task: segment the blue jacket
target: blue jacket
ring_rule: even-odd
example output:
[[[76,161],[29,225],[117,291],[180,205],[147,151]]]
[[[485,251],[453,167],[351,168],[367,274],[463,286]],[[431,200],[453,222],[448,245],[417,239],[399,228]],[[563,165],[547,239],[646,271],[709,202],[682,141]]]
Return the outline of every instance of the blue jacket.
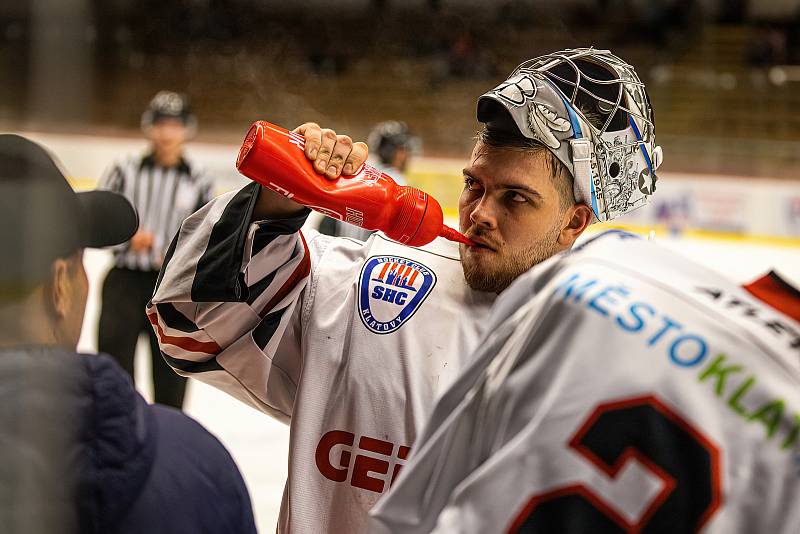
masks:
[[[28,347],[0,350],[0,524],[4,533],[89,533],[146,534],[256,533],[249,495],[233,459],[217,439],[191,418],[171,408],[147,404],[118,365],[106,356],[83,355],[56,348]]]

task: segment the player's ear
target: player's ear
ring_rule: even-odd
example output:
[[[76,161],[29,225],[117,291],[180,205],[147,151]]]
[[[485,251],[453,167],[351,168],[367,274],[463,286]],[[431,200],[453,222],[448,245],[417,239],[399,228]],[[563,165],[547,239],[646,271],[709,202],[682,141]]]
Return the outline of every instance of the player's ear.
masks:
[[[593,219],[593,212],[586,204],[580,203],[575,203],[565,211],[562,229],[558,238],[558,243],[565,248],[570,248],[587,227],[590,225]]]
[[[70,268],[67,260],[59,258],[54,261],[51,268],[51,276],[46,285],[45,297],[48,310],[54,319],[59,320],[63,319],[66,315],[70,306],[71,291]]]

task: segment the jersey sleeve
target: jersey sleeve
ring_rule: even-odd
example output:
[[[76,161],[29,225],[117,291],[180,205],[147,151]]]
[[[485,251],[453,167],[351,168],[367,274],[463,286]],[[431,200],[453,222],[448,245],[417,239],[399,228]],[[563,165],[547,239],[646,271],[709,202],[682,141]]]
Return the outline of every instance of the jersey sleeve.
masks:
[[[521,319],[532,315],[531,311],[546,297],[539,294],[548,281],[563,268],[562,256],[557,256],[537,266],[537,277],[522,284],[518,281],[505,290],[495,303],[482,340],[465,368],[461,370],[455,381],[438,399],[426,423],[415,440],[410,459],[389,491],[370,512],[370,534],[416,534],[432,532],[457,532],[466,534],[503,531],[495,523],[487,528],[487,518],[472,513],[475,508],[453,500],[457,488],[475,474],[478,448],[494,440],[488,428],[484,431],[480,419],[485,408],[483,398],[487,384],[484,377],[498,356],[509,351],[515,337],[527,335],[522,329]],[[519,487],[504,487],[505,479],[501,479],[501,485],[481,494],[481,498],[487,499],[486,509],[498,502],[497,496],[502,495],[504,500],[521,492]]]
[[[303,302],[303,292],[310,277],[312,260],[308,244],[300,229],[309,212],[293,218],[250,223],[259,188],[258,184],[250,184],[239,191],[218,197],[185,220],[169,249],[152,299],[147,308],[147,315],[156,333],[164,359],[180,374],[195,378],[227,392],[236,398],[284,421],[290,418],[301,365],[299,321]]]

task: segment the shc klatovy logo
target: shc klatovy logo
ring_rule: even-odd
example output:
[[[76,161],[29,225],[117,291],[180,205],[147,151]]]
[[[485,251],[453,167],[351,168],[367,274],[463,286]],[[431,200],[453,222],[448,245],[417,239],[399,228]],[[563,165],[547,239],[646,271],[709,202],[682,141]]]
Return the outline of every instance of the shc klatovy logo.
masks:
[[[394,256],[374,256],[366,260],[359,279],[359,314],[366,327],[377,334],[386,334],[396,331],[418,310],[436,283],[436,277],[433,271],[420,263],[410,259]]]

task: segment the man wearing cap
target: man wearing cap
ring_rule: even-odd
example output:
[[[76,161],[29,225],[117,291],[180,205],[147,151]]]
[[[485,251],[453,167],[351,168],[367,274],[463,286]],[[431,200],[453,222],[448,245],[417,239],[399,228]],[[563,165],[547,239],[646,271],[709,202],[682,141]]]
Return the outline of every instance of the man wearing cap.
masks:
[[[98,187],[124,194],[139,213],[140,226],[130,241],[114,250],[114,265],[104,281],[98,344],[99,350],[112,355],[133,377],[135,348],[139,335],[145,332],[150,342],[155,402],[181,408],[185,390],[185,379],[172,371],[161,358],[156,339],[143,311],[152,293],[168,245],[184,219],[212,198],[212,182],[199,167],[184,155],[183,145],[196,129],[196,120],[184,95],[162,90],[151,101],[141,120],[142,128],[151,143],[147,154],[116,163],[106,172]]]
[[[74,192],[49,154],[40,146],[20,136],[3,133],[0,137],[0,322],[0,524],[4,533],[179,533],[256,532],[249,498],[239,471],[223,446],[196,422],[173,408],[147,404],[132,386],[129,376],[108,356],[76,354],[89,285],[82,261],[84,247],[115,246],[128,240],[137,229],[137,217],[127,199],[109,191]]]
[[[638,176],[654,176],[661,154],[655,145],[652,113],[642,85],[632,67],[606,51],[579,49],[554,53],[525,63],[504,82],[478,99],[478,120],[484,124],[465,170],[459,206],[460,229],[478,245],[464,248],[440,238],[423,247],[405,247],[377,233],[364,242],[300,231],[309,210],[254,183],[216,200],[185,220],[148,310],[167,362],[180,372],[205,381],[291,425],[289,476],[279,522],[279,532],[364,532],[368,511],[398,476],[435,400],[465,367],[485,328],[491,303],[518,276],[545,259],[569,248],[593,220],[607,220],[645,204],[650,194],[626,183]],[[348,179],[367,157],[367,145],[308,122],[295,131],[304,137],[304,150],[317,172],[331,179]],[[611,192],[630,191],[624,202]]]

